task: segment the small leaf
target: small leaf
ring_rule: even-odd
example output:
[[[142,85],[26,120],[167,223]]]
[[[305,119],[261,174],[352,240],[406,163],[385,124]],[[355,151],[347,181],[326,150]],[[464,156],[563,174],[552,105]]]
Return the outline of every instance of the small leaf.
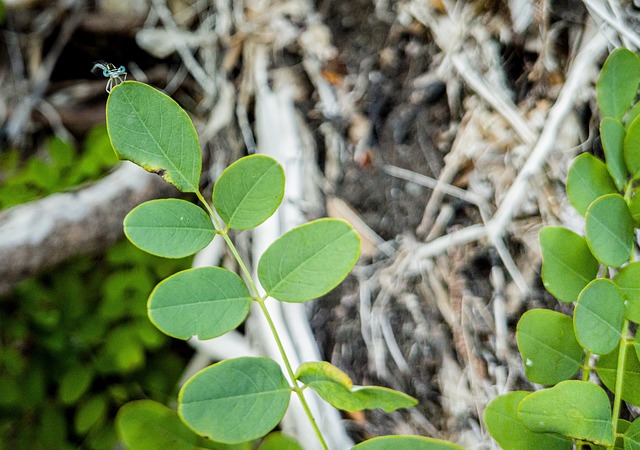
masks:
[[[605,62],[596,85],[598,105],[604,117],[613,117],[620,121],[635,99],[640,81],[640,61],[636,54],[624,48],[618,48],[611,53]]]
[[[599,264],[592,254],[584,238],[565,228],[548,226],[541,229],[539,236],[543,262],[542,267],[542,278],[545,288],[560,301],[570,303],[576,301],[583,288],[596,277],[599,268]]]
[[[320,397],[338,409],[349,411],[355,411],[380,408],[388,413],[400,408],[409,408],[417,405],[417,400],[410,396],[401,392],[382,387],[370,386],[363,387],[353,386],[350,378],[336,367],[327,362],[317,362],[313,363],[305,363],[300,366],[296,375],[297,379],[317,392]]]
[[[543,309],[534,309],[526,312],[521,318],[517,325],[516,338],[519,351],[523,359],[526,377],[532,382],[547,385],[551,385],[574,376],[578,372],[583,356],[583,352],[574,335],[572,319],[568,316],[554,311]]]
[[[608,446],[614,444],[614,436],[611,421],[611,406],[606,392],[598,386],[592,383],[584,381],[569,380],[560,382],[554,387],[533,392],[521,401],[518,408],[518,416],[529,429],[535,432],[549,432],[587,441],[600,445]]]
[[[60,399],[63,404],[71,404],[77,402],[88,389],[93,381],[94,372],[91,366],[77,365],[67,371],[60,382],[59,390],[58,394]]]
[[[183,192],[194,192],[198,190],[201,171],[201,154],[199,141],[192,121],[183,109],[169,97],[148,85],[137,82],[125,82],[112,89],[107,102],[107,126],[112,145],[120,159],[130,160],[146,170],[157,174]]]
[[[277,363],[270,359],[259,357],[243,357],[220,362],[202,370],[192,377],[180,390],[178,413],[186,424],[196,432],[218,442],[229,443],[239,443],[264,436],[280,422],[289,404],[291,389]]]
[[[640,407],[640,363],[637,355],[633,348],[628,348],[625,355],[625,361],[624,366],[622,392],[621,396],[623,400]],[[614,393],[617,373],[618,353],[618,347],[616,350],[607,354],[599,357],[596,364],[596,370],[603,384],[612,392]]]
[[[640,419],[636,419],[624,433],[624,450],[640,450]]]
[[[625,163],[628,170],[634,179],[638,178],[640,175],[640,120],[639,116],[634,119],[628,126],[623,144],[623,154]]]
[[[629,202],[629,209],[632,217],[636,223],[636,226],[640,221],[640,194],[636,192],[633,196]]]
[[[261,443],[257,450],[304,450],[302,446],[292,437],[283,433],[279,432],[273,432],[268,435]]]
[[[252,228],[261,224],[273,214],[281,203],[284,193],[285,178],[283,169],[274,159],[263,155],[253,155],[242,158],[230,165],[221,175],[215,184],[213,195],[213,203],[218,213],[230,228],[242,230]]]
[[[606,160],[606,166],[618,190],[620,191],[624,190],[627,180],[628,174],[624,159],[624,141],[626,133],[626,129],[621,122],[610,117],[606,117],[601,121],[600,130],[601,140],[605,154]]]
[[[234,329],[243,322],[248,313],[252,299],[245,283],[238,275],[222,268],[206,266],[183,271],[173,275],[159,283],[151,293],[148,303],[148,312],[150,320],[165,334],[180,339],[188,339],[195,335],[202,339],[211,339]]]
[[[594,256],[603,264],[617,268],[629,260],[635,238],[632,218],[625,200],[619,194],[610,194],[601,197],[592,203],[586,214],[585,229],[586,240]]]
[[[346,222],[334,219],[320,219],[297,227],[284,234],[271,245],[262,256],[258,265],[258,277],[268,295],[283,302],[303,302],[322,296],[337,286],[347,275],[358,259],[360,251],[360,240],[354,229]]]
[[[204,448],[203,443],[204,439],[193,432],[181,421],[176,412],[159,403],[149,400],[141,400],[128,403],[119,409],[115,422],[119,438],[130,450],[155,450],[159,449],[186,450],[198,450]]]
[[[625,313],[625,317],[633,322],[640,323],[640,262],[633,262],[620,269],[613,279],[620,291],[624,303]]]
[[[622,297],[615,283],[609,280],[600,278],[593,281],[586,286],[581,293],[574,312],[574,327],[578,341],[582,347],[598,355],[604,355],[614,350],[620,341],[624,317],[624,307]]]
[[[536,450],[542,449],[549,450],[572,450],[572,441],[565,437],[554,434],[533,432],[523,424],[517,413],[518,406],[522,400],[531,393],[523,391],[514,391],[495,398],[487,405],[484,411],[484,421],[490,434],[503,449]]]
[[[84,402],[76,409],[74,421],[74,425],[75,431],[79,434],[85,434],[96,424],[103,421],[106,417],[108,405],[106,398],[100,395],[97,395],[90,398]]]
[[[209,244],[215,236],[216,232],[211,220],[202,208],[187,201],[176,199],[161,199],[146,202],[139,205],[126,215],[124,222],[124,230],[127,237],[136,246],[149,253],[166,258],[180,258],[191,255],[201,250]]]
[[[608,172],[607,167],[601,160],[588,153],[583,153],[575,159],[570,168],[567,177],[566,189],[568,198],[573,207],[583,216],[592,202],[604,195],[619,192],[615,184]]]
[[[437,439],[418,436],[406,436],[397,435],[393,436],[385,436],[373,438],[360,443],[353,447],[352,450],[388,450],[392,449],[413,450],[464,450],[464,448],[456,444],[449,442]]]

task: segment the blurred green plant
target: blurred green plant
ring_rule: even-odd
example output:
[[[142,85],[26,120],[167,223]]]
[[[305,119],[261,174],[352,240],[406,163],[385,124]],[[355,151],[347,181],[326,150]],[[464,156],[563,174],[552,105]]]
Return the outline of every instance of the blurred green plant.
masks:
[[[190,352],[185,345],[181,350],[148,323],[146,316],[145,299],[157,281],[178,270],[188,267],[189,260],[167,260],[144,253],[126,241],[120,241],[108,250],[103,257],[78,257],[58,268],[40,276],[20,283],[10,297],[0,300],[0,448],[15,449],[111,449],[117,440],[112,420],[118,407],[130,400],[147,397],[163,403],[176,396],[176,384],[186,363],[185,358]]]
[[[53,193],[76,187],[82,183],[97,179],[104,174],[118,162],[113,153],[105,126],[99,126],[92,129],[87,135],[83,143],[83,151],[79,152],[73,145],[56,137],[49,138],[43,151],[23,161],[20,152],[16,150],[8,150],[0,153],[0,210],[40,198]]]

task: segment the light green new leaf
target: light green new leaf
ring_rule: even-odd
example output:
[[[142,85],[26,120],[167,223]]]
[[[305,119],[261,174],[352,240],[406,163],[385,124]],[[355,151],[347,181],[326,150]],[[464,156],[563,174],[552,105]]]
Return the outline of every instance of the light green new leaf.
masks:
[[[607,279],[599,278],[589,283],[580,294],[574,313],[574,326],[577,339],[582,347],[598,355],[604,355],[614,350],[620,341],[624,317],[624,306],[621,294],[615,283]]]
[[[159,256],[169,258],[180,258],[191,255],[201,250],[209,244],[215,236],[216,232],[211,220],[204,210],[196,205],[186,201],[177,199],[159,199],[143,203],[134,208],[124,219],[124,231],[128,239],[138,247],[147,252]]]
[[[607,169],[607,166],[599,159],[587,153],[583,153],[575,159],[570,168],[567,177],[566,189],[568,198],[570,202],[579,213],[584,217],[590,204],[598,198],[604,195],[619,192]]]
[[[183,271],[166,278],[155,287],[149,298],[147,307],[149,317],[156,327],[169,336],[185,340],[195,336],[201,339],[211,339],[234,329],[243,322],[248,313],[252,299],[246,285],[238,275],[223,268],[206,266]]]
[[[251,445],[233,446],[209,442],[192,431],[182,422],[176,412],[159,403],[149,400],[140,400],[125,404],[118,412],[115,420],[115,424],[120,440],[131,450],[155,450],[160,449],[183,450],[217,449],[222,450],[226,449],[231,450],[252,449]]]
[[[624,433],[624,450],[640,450],[640,419],[636,419]]]
[[[583,356],[583,351],[575,337],[572,318],[561,313],[545,309],[533,309],[525,313],[518,322],[516,333],[516,339],[519,351],[523,359],[525,374],[530,381],[545,385],[551,385],[574,376],[578,372]]]
[[[327,293],[338,285],[347,275],[358,259],[360,251],[360,240],[358,234],[347,222],[334,219],[320,219],[297,227],[284,234],[271,245],[262,256],[258,265],[258,275],[260,282],[268,295],[281,301],[290,302],[302,302],[314,299]]]
[[[611,407],[609,399],[605,391],[600,387],[590,382],[573,380],[567,380],[559,383],[554,387],[533,392],[521,401],[518,408],[518,416],[527,428],[535,432],[548,432],[583,440],[600,445],[612,445],[614,441],[613,428],[611,422]]]
[[[636,54],[624,48],[618,48],[609,55],[601,71],[596,85],[598,106],[601,112],[604,117],[613,117],[620,121],[635,99],[640,81],[640,60]]]
[[[85,434],[93,427],[106,420],[108,409],[108,401],[105,395],[93,395],[81,403],[75,410],[74,425],[74,430],[81,435]]]
[[[464,450],[464,448],[456,444],[449,442],[437,439],[418,436],[408,436],[396,435],[394,436],[383,436],[367,440],[354,446],[351,450],[388,450],[392,449],[413,450]]]
[[[623,144],[623,154],[625,163],[628,170],[634,180],[640,176],[640,116],[634,119],[628,126]]]
[[[584,238],[565,228],[545,226],[541,229],[539,236],[542,255],[542,278],[545,288],[560,301],[570,303],[576,301],[583,288],[596,277],[599,268],[599,264],[592,254]]]
[[[587,212],[585,222],[585,236],[590,249],[594,256],[602,263],[611,267],[619,267],[629,260],[635,238],[633,221],[626,203],[622,196],[615,194],[610,194],[601,197],[592,203]]]
[[[624,159],[624,141],[626,134],[626,130],[620,121],[610,117],[605,117],[600,124],[600,135],[606,159],[606,166],[618,190],[620,191],[624,190],[627,181],[628,173]]]
[[[292,437],[281,432],[273,432],[264,438],[257,450],[304,450],[302,446]]]
[[[220,216],[230,228],[243,230],[255,227],[262,223],[272,215],[281,203],[284,193],[285,178],[283,169],[274,159],[263,155],[252,155],[243,158],[230,165],[221,175],[215,184],[213,194],[213,203]]]
[[[628,348],[626,352],[624,368],[624,380],[622,390],[622,399],[637,406],[640,406],[640,363],[637,355],[633,348]],[[596,364],[596,370],[603,384],[612,392],[614,393],[617,373],[618,353],[618,347],[616,350],[605,355],[599,357]]]
[[[192,377],[180,390],[178,413],[186,424],[196,432],[218,442],[229,443],[238,443],[264,436],[280,422],[289,404],[291,390],[278,364],[271,359],[259,357],[243,357],[220,362],[202,370]]]
[[[194,126],[188,115],[174,100],[148,85],[137,82],[125,82],[112,89],[107,102],[107,126],[112,145],[120,159],[130,160],[146,170],[157,174],[183,192],[197,192],[202,166],[200,146]]]
[[[640,323],[640,262],[633,262],[620,269],[613,279],[620,291],[623,300],[626,318],[636,323]]]
[[[484,411],[484,421],[488,431],[502,449],[535,450],[543,449],[548,450],[572,450],[572,441],[565,437],[554,434],[533,432],[523,424],[517,413],[518,406],[523,399],[531,393],[523,391],[514,391],[494,398],[486,407]]]
[[[386,388],[373,386],[353,386],[350,378],[336,367],[327,362],[302,363],[296,374],[296,379],[300,381],[315,391],[326,401],[338,409],[349,411],[355,411],[380,408],[388,413],[400,408],[409,408],[417,405],[417,399],[401,392]]]

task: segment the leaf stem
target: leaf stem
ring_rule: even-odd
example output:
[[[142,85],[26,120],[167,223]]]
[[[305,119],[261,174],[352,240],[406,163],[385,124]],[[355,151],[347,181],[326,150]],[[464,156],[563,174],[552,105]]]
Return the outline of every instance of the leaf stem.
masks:
[[[622,397],[621,399],[623,385],[624,371],[627,347],[628,346],[627,337],[629,326],[629,322],[626,318],[623,323],[623,324],[619,349],[618,354],[618,359],[616,371],[616,379],[614,395],[614,400],[612,416],[612,422],[614,437],[617,432],[617,426],[619,417]]]
[[[252,291],[253,298],[258,304],[267,322],[275,341],[292,384],[292,389],[298,396],[302,406],[321,445],[324,450],[328,450],[328,447],[305,398],[301,388],[296,380],[295,375],[277,330],[265,303],[265,299],[261,297],[251,274],[244,263],[231,239],[228,235],[228,227],[223,228],[218,218],[209,204],[200,192],[196,191],[197,198],[203,203],[209,214],[213,222],[217,232],[222,236],[231,252],[238,263],[241,270],[245,276],[245,280],[249,285]]]
[[[582,381],[589,381],[590,372],[592,368],[590,364],[591,354],[591,352],[587,350],[585,354],[584,361],[582,376]]]

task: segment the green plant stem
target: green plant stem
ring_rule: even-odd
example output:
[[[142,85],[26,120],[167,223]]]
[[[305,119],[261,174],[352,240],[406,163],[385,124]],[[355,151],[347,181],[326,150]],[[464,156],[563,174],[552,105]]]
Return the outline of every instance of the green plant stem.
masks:
[[[629,320],[624,319],[618,355],[618,359],[616,371],[616,379],[614,395],[614,400],[612,416],[612,423],[614,435],[615,436],[617,432],[617,426],[619,417],[622,397],[621,397],[623,385],[624,371],[627,347],[628,346],[627,337],[629,326]],[[608,448],[615,448],[612,446]]]
[[[582,381],[589,381],[590,372],[591,370],[590,361],[591,353],[590,351],[586,351],[584,359],[584,362],[582,376]]]
[[[240,267],[253,292],[253,298],[258,304],[261,310],[264,315],[277,346],[290,379],[293,387],[311,424],[314,431],[324,450],[328,450],[328,447],[305,398],[301,388],[295,378],[295,374],[290,363],[279,335],[268,310],[265,303],[265,299],[260,296],[256,285],[248,269],[244,263],[237,250],[227,233],[227,229],[223,227],[211,207],[199,191],[196,194],[199,200],[203,203],[209,214],[213,222],[217,232],[222,236]]]

